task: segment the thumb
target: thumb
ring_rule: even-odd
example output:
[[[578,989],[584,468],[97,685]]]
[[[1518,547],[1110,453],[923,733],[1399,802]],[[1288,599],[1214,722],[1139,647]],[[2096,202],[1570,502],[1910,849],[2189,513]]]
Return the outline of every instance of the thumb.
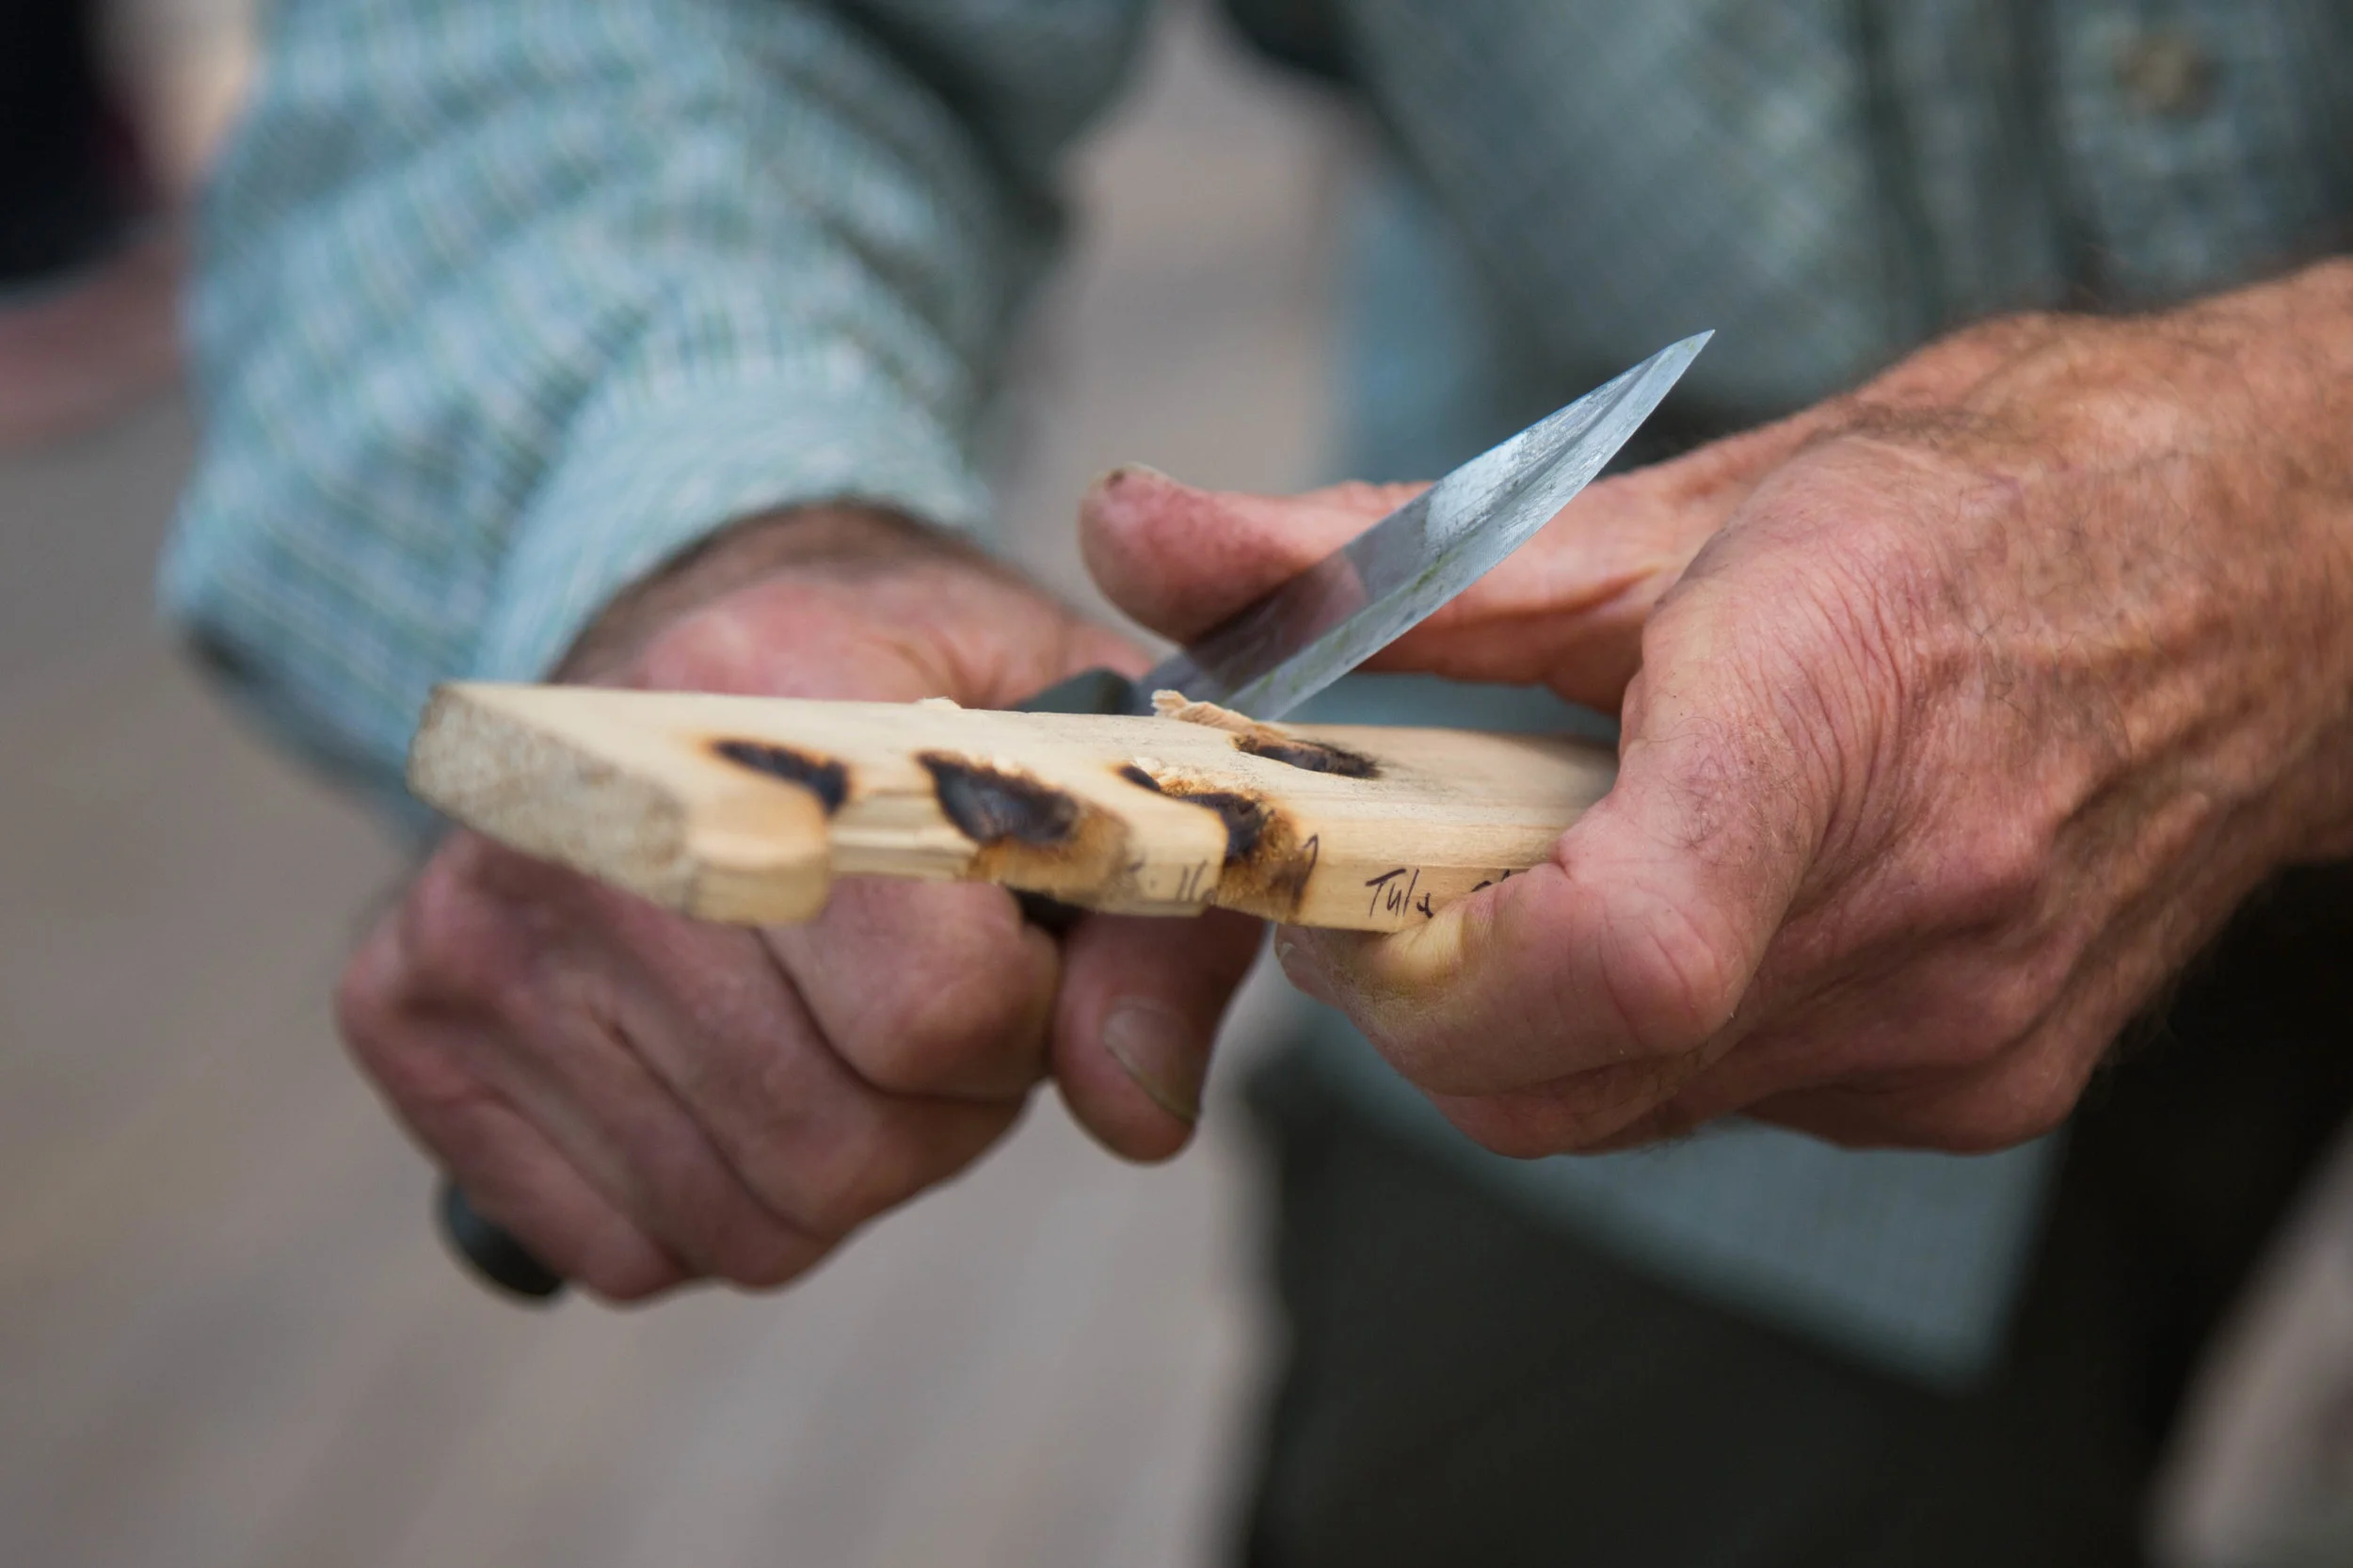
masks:
[[[1130,1160],[1156,1160],[1172,1157],[1189,1141],[1197,1119],[1213,1043],[1226,1004],[1257,955],[1263,923],[1224,909],[1187,919],[1093,915],[1078,923],[1064,939],[1064,977],[1056,1006],[1051,1048],[1052,1073],[1074,1117],[1108,1148]]]
[[[1717,605],[1680,598],[1669,623],[1654,626],[1646,667],[1628,703],[1620,775],[1610,793],[1560,839],[1548,862],[1445,909],[1424,925],[1389,936],[1284,930],[1276,952],[1301,987],[1344,1008],[1395,1065],[1477,1138],[1507,1152],[1538,1153],[1588,1145],[1631,1125],[1665,1102],[1737,1038],[1759,968],[1827,834],[1834,796],[1774,703],[1743,673],[1758,664]]]

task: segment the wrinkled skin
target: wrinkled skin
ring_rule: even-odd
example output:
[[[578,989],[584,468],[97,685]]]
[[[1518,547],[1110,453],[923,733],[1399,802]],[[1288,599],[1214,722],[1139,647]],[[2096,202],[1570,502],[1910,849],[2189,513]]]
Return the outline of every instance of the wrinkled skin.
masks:
[[[2125,322],[2029,317],[1985,326],[1925,351],[1857,395],[1589,492],[1515,558],[1378,662],[1469,679],[1534,683],[1623,713],[1620,781],[1542,864],[1394,936],[1285,930],[1275,947],[1295,983],[1339,1006],[1467,1134],[1513,1155],[1624,1146],[1739,1111],[1844,1142],[1986,1150],[2036,1135],[2060,1121],[2121,1029],[2273,869],[2353,852],[2353,267],[2341,263],[2171,315]],[[1090,498],[1084,539],[1097,579],[1147,625],[1184,636],[1361,528],[1403,493],[1345,488],[1288,502],[1193,492],[1131,471]]]
[[[1395,936],[1283,931],[1276,946],[1295,981],[1348,1010],[1392,1063],[1476,1140],[1514,1155],[1623,1146],[1740,1110],[1844,1142],[1977,1150],[2029,1137],[2061,1119],[2118,1032],[2272,869],[2353,848],[2353,272],[2340,264],[2163,318],[1996,322],[1925,350],[1856,395],[1590,490],[1514,557],[1377,662],[1469,679],[1544,684],[1624,716],[1620,782],[1541,865]],[[961,1169],[1006,1131],[1045,1075],[1108,1147],[1153,1160],[1186,1142],[1215,1021],[1258,939],[1251,921],[1087,920],[1057,948],[997,889],[845,882],[813,926],[754,932],[699,925],[456,833],[353,959],[338,997],[346,1041],[399,1114],[488,1214],[591,1291],[630,1300],[701,1276],[762,1287],[794,1277],[868,1219]],[[748,524],[617,603],[572,656],[571,679],[785,695],[1007,702],[1096,662],[1140,669],[1137,652],[956,546],[875,516],[832,510]],[[1102,480],[1082,506],[1082,542],[1097,580],[1145,625],[1189,636],[1336,546],[1410,492],[1353,486],[1290,499],[1213,494],[1131,469]]]
[[[394,1110],[481,1209],[582,1287],[611,1300],[636,1300],[698,1276],[765,1288],[794,1278],[870,1218],[960,1171],[1013,1127],[1032,1088],[1051,1072],[1076,1116],[1113,1151],[1141,1160],[1170,1157],[1188,1140],[1215,1024],[1261,939],[1257,923],[1222,913],[1189,921],[1089,917],[1058,942],[1025,924],[1001,888],[843,880],[822,919],[806,927],[751,930],[696,923],[460,831],[450,836],[352,959],[337,995],[344,1037]],[[745,527],[612,611],[574,654],[569,674],[596,683],[890,700],[946,695],[974,706],[1015,701],[1074,670],[1103,663],[1141,669],[1138,652],[964,550],[882,517],[826,512]]]

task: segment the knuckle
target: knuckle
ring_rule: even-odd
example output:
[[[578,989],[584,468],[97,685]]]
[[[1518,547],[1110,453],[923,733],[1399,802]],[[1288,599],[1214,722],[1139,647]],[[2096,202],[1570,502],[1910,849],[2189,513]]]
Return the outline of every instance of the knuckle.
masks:
[[[618,1234],[610,1239],[592,1239],[588,1244],[575,1249],[581,1260],[568,1272],[572,1284],[606,1304],[620,1305],[645,1302],[676,1287],[689,1277],[687,1272],[659,1251],[632,1235]],[[523,1226],[516,1229],[528,1244],[551,1256],[565,1256],[554,1238],[543,1243]],[[627,1231],[617,1221],[613,1228],[617,1232]]]
[[[647,1302],[680,1281],[683,1275],[676,1270],[664,1270],[648,1263],[597,1264],[571,1276],[569,1283],[601,1304],[613,1306],[628,1306]]]
[[[2084,1077],[2042,1051],[2021,1051],[2013,1064],[1950,1099],[1938,1109],[1929,1141],[1935,1147],[1956,1154],[1990,1153],[2020,1144],[2052,1131],[2068,1118],[2082,1092]]]
[[[2051,878],[2054,860],[2051,837],[2022,813],[1998,808],[1986,814],[1977,828],[1966,834],[1949,857],[1945,879],[1948,888],[1948,917],[1958,924],[2001,926],[2028,916],[2043,902]]]
[[[2014,954],[1975,946],[1957,952],[1932,954],[1914,961],[1889,993],[1872,1000],[1867,1021],[1856,1028],[1852,1050],[1832,1053],[1832,1060],[1849,1062],[1861,1072],[1882,1071],[1893,1065],[1909,1070],[1985,1071],[2041,1028],[2060,995],[2067,966],[2036,953]]]
[[[338,994],[339,1034],[349,1057],[364,1077],[376,1085],[404,1121],[431,1143],[433,1130],[491,1097],[488,1088],[424,1022],[406,1016],[400,1008],[373,993],[352,1001]],[[346,994],[355,984],[347,979],[343,989]]]
[[[656,689],[739,691],[759,689],[767,677],[770,661],[763,640],[737,609],[724,604],[706,607],[678,619],[647,645],[638,662],[638,678],[643,685]]]
[[[782,1287],[808,1269],[828,1247],[788,1224],[764,1218],[729,1226],[715,1241],[712,1253],[716,1276],[751,1289],[770,1289]]]
[[[358,1067],[408,1120],[428,1119],[434,1111],[462,1103],[472,1092],[471,1082],[463,1083],[443,1064],[437,1071],[437,1053],[423,1049],[394,1028],[345,1022],[341,1032],[347,1053]]]
[[[503,904],[488,896],[468,873],[465,861],[437,856],[406,894],[398,918],[400,962],[405,989],[439,999],[474,1002],[504,1012],[528,984],[533,966],[530,946]]]
[[[886,1136],[871,1135],[833,1140],[829,1145],[807,1149],[796,1179],[790,1183],[787,1207],[794,1221],[819,1238],[837,1242],[904,1198],[919,1185],[904,1157]]]
[[[397,1026],[398,1009],[395,985],[391,974],[382,931],[371,936],[349,959],[336,982],[332,997],[332,1010],[340,1035],[364,1065],[385,1048]]]
[[[2066,997],[2082,951],[2070,934],[2028,926],[1999,931],[1914,967],[1922,981],[1902,993],[1905,1004],[1891,1010],[1889,1022],[1908,1039],[1951,1042],[1943,1052],[1908,1052],[1935,1065],[1980,1067],[2019,1049],[2046,1026]]]
[[[1456,1129],[1487,1152],[1509,1159],[1533,1160],[1559,1153],[1577,1144],[1585,1119],[1573,1110],[1527,1096],[1511,1094],[1471,1096],[1432,1095],[1432,1101]]]
[[[888,1106],[865,1106],[798,1127],[792,1135],[771,1144],[745,1176],[763,1208],[812,1244],[835,1243],[921,1188],[925,1180],[920,1145],[899,1126],[899,1118]]]
[[[1638,1136],[1665,1135],[1672,1124],[1673,1096],[1691,1080],[1700,1064],[1688,1060],[1623,1063],[1535,1089],[1476,1096],[1431,1096],[1443,1114],[1463,1133],[1489,1152],[1511,1159],[1529,1160],[1593,1149]]]
[[[1672,1056],[1696,1049],[1727,1025],[1746,988],[1746,970],[1724,938],[1704,929],[1686,905],[1671,901],[1649,901],[1637,918],[1613,921],[1606,930],[1595,955],[1602,990],[1627,1043],[1647,1055]]]
[[[876,1104],[836,1118],[783,1149],[761,1185],[769,1208],[817,1242],[831,1244],[964,1167],[1001,1136],[1021,1112],[1018,1102],[997,1106]]]
[[[1540,1117],[1482,1104],[1477,1108],[1449,1110],[1447,1116],[1456,1128],[1487,1152],[1506,1159],[1531,1160],[1561,1153],[1579,1145],[1578,1128],[1557,1117]]]
[[[780,1239],[759,1249],[754,1255],[738,1260],[726,1277],[732,1283],[750,1290],[773,1290],[781,1288],[802,1276],[831,1250],[830,1245],[817,1245],[796,1239]]]
[[[857,1039],[842,1044],[856,1056],[863,1077],[885,1093],[920,1095],[961,1084],[971,1077],[973,1070],[1037,1044],[1043,1037],[1047,1016],[1045,1002],[1009,968],[959,964],[927,985],[886,993],[862,1021]]]
[[[2055,998],[2057,986],[2042,971],[2044,966],[2031,965],[2000,968],[1985,981],[1976,1002],[1977,1035],[1986,1055],[1993,1055],[2027,1037],[2041,1023]]]

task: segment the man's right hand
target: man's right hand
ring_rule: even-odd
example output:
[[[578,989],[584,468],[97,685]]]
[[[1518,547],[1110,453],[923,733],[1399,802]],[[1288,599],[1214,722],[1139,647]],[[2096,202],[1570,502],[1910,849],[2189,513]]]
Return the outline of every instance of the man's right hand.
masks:
[[[700,924],[465,832],[453,832],[351,959],[337,996],[347,1045],[403,1121],[488,1216],[568,1278],[609,1300],[639,1299],[699,1276],[771,1288],[799,1275],[865,1221],[959,1172],[1015,1124],[1033,1085],[1051,1073],[1076,1117],[1113,1152],[1144,1160],[1170,1157],[1188,1140],[1217,1021],[1257,949],[1258,923],[1223,912],[1179,920],[1089,916],[1058,941],[1028,924],[1002,888],[843,880],[821,920],[806,927],[753,930]],[[619,601],[577,647],[563,674],[590,683],[886,701],[944,695],[970,706],[1004,706],[1091,664],[1141,670],[1138,651],[957,544],[874,513],[818,510],[743,526]]]

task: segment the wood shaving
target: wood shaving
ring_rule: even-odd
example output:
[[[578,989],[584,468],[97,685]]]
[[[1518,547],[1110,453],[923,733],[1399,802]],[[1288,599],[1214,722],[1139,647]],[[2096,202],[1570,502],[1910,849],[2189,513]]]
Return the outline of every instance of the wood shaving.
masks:
[[[1297,737],[1280,727],[1255,720],[1212,703],[1192,701],[1175,690],[1159,690],[1152,696],[1156,716],[1228,731],[1257,744],[1295,744]]]

